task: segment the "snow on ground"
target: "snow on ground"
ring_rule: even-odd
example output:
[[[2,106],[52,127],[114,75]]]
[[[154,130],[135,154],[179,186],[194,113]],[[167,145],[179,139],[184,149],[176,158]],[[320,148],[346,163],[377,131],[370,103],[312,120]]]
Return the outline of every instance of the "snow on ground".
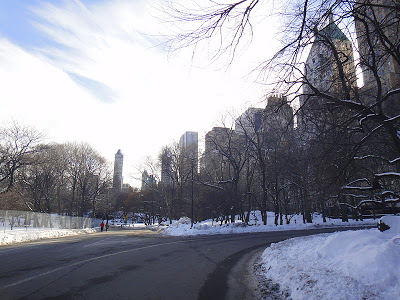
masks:
[[[391,227],[388,231],[381,232],[377,229],[368,229],[310,236],[290,239],[279,243],[273,244],[264,251],[258,266],[258,272],[262,277],[264,286],[275,287],[274,298],[293,299],[369,299],[400,299],[400,215],[390,217],[383,217],[383,221]],[[271,299],[271,292],[265,292],[264,296],[269,293]]]
[[[316,235],[292,239],[273,244],[264,251],[261,259],[256,268],[257,276],[260,280],[260,286],[264,299],[348,299],[356,300],[370,299],[400,299],[400,216],[382,217],[382,220],[392,228],[381,233],[377,228]],[[182,235],[223,234],[270,231],[287,230],[297,230],[326,227],[357,226],[377,225],[378,220],[350,221],[345,223],[340,220],[330,219],[324,224],[320,215],[314,215],[312,224],[303,224],[301,216],[294,216],[289,224],[280,226],[255,224],[248,226],[240,222],[233,224],[220,224],[210,220],[193,225],[192,230],[190,219],[183,218],[169,226],[163,226],[153,227],[166,235]],[[273,212],[268,214],[268,222],[273,223]],[[255,215],[257,220],[261,220],[260,216]]]
[[[279,243],[273,244],[264,251],[261,258],[256,267],[262,290],[266,299],[350,299],[355,300],[370,299],[400,299],[400,216],[382,217],[382,220],[392,228],[381,233],[378,229],[368,229],[333,233],[290,239]],[[325,227],[358,226],[376,225],[378,220],[351,221],[343,223],[339,220],[330,219],[324,224],[320,215],[313,215],[313,224],[303,224],[300,216],[294,216],[289,225],[260,225],[260,214],[252,213],[252,226],[247,226],[240,222],[233,224],[221,224],[211,220],[195,224],[191,230],[190,218],[183,218],[169,226],[147,226],[152,229],[168,235],[225,234],[285,230],[298,230]],[[96,232],[100,228],[84,229],[54,229],[46,228],[34,229],[15,228],[11,230],[0,230],[0,245],[9,244],[46,238],[50,238]],[[113,226],[143,227],[145,224],[136,224],[114,223]],[[273,223],[273,213],[268,213],[268,223]]]
[[[274,212],[268,212],[267,217],[267,221],[269,225],[261,225],[261,216],[259,212],[252,214],[250,226],[246,226],[243,222],[239,221],[232,224],[223,224],[221,227],[219,222],[209,220],[194,224],[191,230],[191,222],[189,218],[182,218],[178,221],[174,221],[172,225],[166,226],[150,226],[149,228],[156,230],[163,234],[177,236],[215,234],[250,233],[249,232],[281,231],[283,230],[300,230],[326,227],[361,226],[369,226],[377,224],[378,220],[369,219],[362,221],[349,220],[349,222],[343,222],[339,219],[327,219],[327,223],[323,223],[322,216],[319,214],[314,214],[312,223],[303,224],[302,217],[301,215],[296,215],[292,217],[290,224],[286,224],[277,226],[273,225],[274,219]]]
[[[77,235],[93,233],[100,231],[100,227],[93,228],[77,229],[63,229],[47,228],[43,227],[39,228],[30,228],[14,227],[13,229],[5,228],[0,226],[0,245],[7,245],[11,244],[44,239],[54,238]],[[145,227],[144,223],[134,223],[114,222],[110,227],[136,228]]]
[[[31,228],[27,229],[21,228],[15,228],[12,230],[2,230],[0,233],[0,245],[4,245],[17,243],[36,240],[61,237],[74,235],[92,233],[97,231],[93,228],[79,229],[62,229],[40,228]]]

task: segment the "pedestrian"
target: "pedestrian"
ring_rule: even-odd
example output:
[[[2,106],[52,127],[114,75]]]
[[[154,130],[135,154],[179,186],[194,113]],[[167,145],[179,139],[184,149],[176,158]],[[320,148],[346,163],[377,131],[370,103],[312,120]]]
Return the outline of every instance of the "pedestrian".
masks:
[[[107,232],[109,228],[109,224],[107,222],[105,226],[106,230]]]
[[[102,232],[104,228],[104,222],[102,221],[101,225],[100,223],[101,231]]]

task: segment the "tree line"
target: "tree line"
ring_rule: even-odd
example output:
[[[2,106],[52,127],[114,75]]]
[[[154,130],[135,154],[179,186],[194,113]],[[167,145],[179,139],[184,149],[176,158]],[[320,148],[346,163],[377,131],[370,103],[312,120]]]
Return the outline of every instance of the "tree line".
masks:
[[[16,122],[7,126],[0,128],[0,209],[29,210],[48,213],[56,213],[68,215],[83,216],[89,213],[93,216],[97,213],[106,214],[115,207],[109,207],[113,200],[110,191],[112,184],[112,175],[110,164],[92,147],[86,143],[67,143],[59,144],[55,143],[47,144],[43,143],[43,135],[34,129]]]
[[[282,15],[282,46],[260,66],[261,76],[270,88],[270,94],[284,95],[272,98],[256,119],[252,113],[236,116],[237,124],[225,124],[212,130],[205,138],[205,151],[198,161],[191,155],[191,151],[176,143],[163,148],[157,160],[148,162],[146,168],[148,173],[158,177],[158,184],[151,180],[142,189],[122,193],[116,197],[115,209],[140,213],[148,223],[191,215],[193,198],[194,220],[213,218],[221,222],[234,222],[238,214],[243,221],[248,221],[251,210],[260,209],[263,223],[267,223],[267,210],[275,211],[274,224],[288,223],[294,213],[301,213],[305,222],[312,222],[312,212],[319,212],[324,216],[340,216],[345,222],[350,214],[357,218],[387,211],[397,211],[400,197],[400,38],[400,7],[397,0],[305,0],[300,1],[282,1],[285,10],[277,12]],[[81,214],[90,210],[96,211],[107,196],[103,193],[110,181],[109,172],[101,171],[99,158],[86,144],[41,145],[39,137],[21,128],[16,134],[2,130],[1,136],[0,185],[3,205],[10,206],[24,205],[36,210],[47,210]],[[265,8],[258,0],[233,1],[228,3],[204,0],[189,8],[170,1],[165,9],[175,21],[196,24],[182,27],[190,29],[171,41],[178,47],[196,45],[212,40],[220,43],[215,56],[232,53],[250,36],[259,34],[252,18],[262,15]],[[12,200],[22,193],[29,195],[24,202]],[[308,61],[304,61],[313,48],[317,54]],[[364,86],[357,84],[357,76],[363,78]],[[88,160],[82,158],[82,153],[92,158]],[[271,12],[264,11],[267,20]],[[44,161],[56,162],[56,167]]]

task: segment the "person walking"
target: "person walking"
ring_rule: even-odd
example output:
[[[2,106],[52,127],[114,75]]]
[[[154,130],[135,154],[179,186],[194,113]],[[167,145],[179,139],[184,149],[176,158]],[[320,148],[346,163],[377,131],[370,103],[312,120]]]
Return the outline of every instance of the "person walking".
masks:
[[[108,231],[109,227],[108,221],[105,226],[106,231]]]
[[[100,223],[101,231],[102,232],[104,228],[104,222],[102,221],[101,225]]]

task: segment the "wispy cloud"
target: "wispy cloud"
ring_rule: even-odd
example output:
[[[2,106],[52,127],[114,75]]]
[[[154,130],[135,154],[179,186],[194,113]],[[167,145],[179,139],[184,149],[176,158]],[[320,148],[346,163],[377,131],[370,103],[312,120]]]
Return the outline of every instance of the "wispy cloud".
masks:
[[[72,79],[78,84],[86,88],[98,99],[103,102],[108,103],[114,102],[116,95],[115,91],[114,91],[106,85],[102,83],[92,79],[72,73],[67,73],[70,77]]]
[[[141,1],[121,1],[103,2],[86,6],[81,1],[67,1],[61,6],[45,3],[38,7],[32,8],[33,12],[40,17],[35,26],[56,43],[37,49],[41,54],[55,65],[64,70],[78,83],[91,90],[95,95],[99,95],[99,86],[105,91],[109,99],[110,91],[120,91],[127,88],[124,84],[126,78],[133,78],[139,74],[146,73],[146,64],[152,64],[142,60],[149,56],[144,54],[154,48],[151,39],[135,30],[135,26],[143,28],[142,24],[145,6]],[[112,98],[118,97],[114,92]]]
[[[50,138],[57,140],[83,140],[89,142],[107,158],[112,159],[117,149],[121,148],[125,152],[126,170],[131,169],[147,156],[156,156],[161,147],[176,140],[186,130],[207,131],[227,108],[251,100],[259,100],[259,95],[241,77],[232,71],[224,72],[191,67],[189,51],[169,57],[158,45],[157,33],[163,30],[164,23],[152,16],[151,8],[145,0],[88,1],[86,5],[84,1],[75,0],[59,2],[41,1],[39,6],[31,7],[35,27],[44,37],[33,51],[32,44],[27,48],[20,47],[5,39],[0,39],[0,102],[1,106],[0,117],[13,116],[48,130]]]

